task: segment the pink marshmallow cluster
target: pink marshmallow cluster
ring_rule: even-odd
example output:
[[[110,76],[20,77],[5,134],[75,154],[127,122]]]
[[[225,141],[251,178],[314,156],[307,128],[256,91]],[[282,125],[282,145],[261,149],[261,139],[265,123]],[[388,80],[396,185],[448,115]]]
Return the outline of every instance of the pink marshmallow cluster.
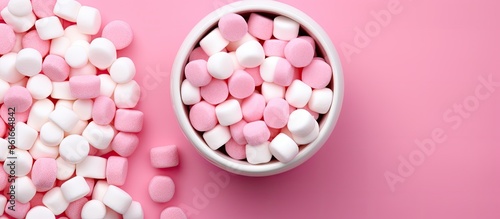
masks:
[[[189,119],[194,129],[201,132],[207,145],[214,150],[224,150],[232,159],[245,160],[253,165],[270,162],[274,156],[280,162],[287,163],[294,159],[299,151],[299,147],[313,142],[319,134],[318,118],[330,110],[333,98],[333,91],[328,87],[332,82],[332,67],[321,57],[317,56],[315,40],[301,29],[300,24],[284,16],[271,17],[263,14],[253,13],[244,16],[237,14],[227,14],[222,17],[215,28],[200,40],[199,45],[191,53],[184,71],[185,79],[181,85],[181,96],[183,103],[189,107]]]
[[[136,72],[134,62],[126,57],[118,57],[117,51],[129,46],[133,38],[131,27],[124,21],[113,21],[104,26],[101,36],[95,36],[101,29],[101,15],[98,9],[82,5],[74,0],[0,0],[0,118],[0,160],[4,166],[0,173],[0,216],[8,215],[13,218],[118,218],[144,219],[143,207],[119,187],[126,183],[129,163],[127,158],[133,154],[139,143],[138,133],[142,130],[144,114],[135,108],[140,98],[140,88],[134,77]],[[178,164],[176,146],[158,150],[153,162],[155,166],[170,167]],[[162,202],[174,193],[163,194],[171,190],[155,193]],[[165,179],[155,180],[154,188]]]

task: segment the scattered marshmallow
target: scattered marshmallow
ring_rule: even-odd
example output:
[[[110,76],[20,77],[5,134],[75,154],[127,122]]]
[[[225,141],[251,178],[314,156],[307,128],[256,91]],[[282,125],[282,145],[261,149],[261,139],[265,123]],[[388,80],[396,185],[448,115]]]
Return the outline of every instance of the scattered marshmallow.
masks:
[[[154,202],[161,203],[165,203],[171,200],[175,192],[175,185],[173,181],[170,177],[166,176],[155,176],[150,180],[148,189],[150,197]]]
[[[155,147],[150,150],[150,157],[151,165],[156,168],[165,168],[174,167],[178,165],[179,163],[179,159],[177,147],[176,145],[166,145],[168,146]]]
[[[106,206],[115,211],[121,214],[123,214],[127,212],[132,203],[132,197],[127,193],[121,189],[113,185],[110,185],[107,190],[103,198],[103,202]]]

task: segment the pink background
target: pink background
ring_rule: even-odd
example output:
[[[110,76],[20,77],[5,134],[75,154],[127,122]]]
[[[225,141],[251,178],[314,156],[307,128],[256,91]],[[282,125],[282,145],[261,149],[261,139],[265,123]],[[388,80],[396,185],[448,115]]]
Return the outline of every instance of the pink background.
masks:
[[[146,113],[145,128],[141,135],[140,149],[130,159],[130,169],[127,184],[123,187],[145,207],[146,218],[157,218],[163,208],[170,206],[183,206],[192,218],[427,218],[500,218],[500,87],[487,89],[479,82],[479,77],[500,81],[498,61],[500,57],[499,1],[366,0],[362,1],[336,0],[283,0],[307,13],[325,28],[339,51],[345,74],[345,101],[337,127],[326,144],[311,160],[291,171],[277,176],[258,178],[229,175],[204,160],[187,141],[175,119],[169,96],[170,71],[174,57],[183,39],[198,21],[218,6],[228,3],[233,0],[140,1],[102,0],[80,0],[83,4],[100,8],[105,23],[119,18],[130,23],[136,33],[133,45],[118,55],[132,57],[136,62],[138,71],[137,80],[145,92],[139,108]],[[148,181],[156,174],[172,176],[177,186],[174,199],[166,204],[154,204],[147,195]],[[179,146],[181,162],[179,167],[163,170],[153,169],[149,163],[149,148],[168,144],[175,144]],[[371,12],[387,11],[388,4],[397,4],[397,11],[382,28]],[[439,134],[434,150],[426,156],[422,152],[414,141],[430,138]],[[364,29],[367,25],[370,29],[369,41],[364,44],[356,41],[356,28]],[[454,104],[461,104],[465,102],[469,111],[460,116],[453,111]],[[221,189],[210,173],[228,177],[229,181]],[[356,53],[350,55],[341,51],[340,45],[357,47]],[[387,181],[385,176],[391,172],[402,181]],[[474,97],[477,87],[479,94],[489,96],[480,100]],[[402,166],[398,172],[401,163],[408,162],[412,166]]]

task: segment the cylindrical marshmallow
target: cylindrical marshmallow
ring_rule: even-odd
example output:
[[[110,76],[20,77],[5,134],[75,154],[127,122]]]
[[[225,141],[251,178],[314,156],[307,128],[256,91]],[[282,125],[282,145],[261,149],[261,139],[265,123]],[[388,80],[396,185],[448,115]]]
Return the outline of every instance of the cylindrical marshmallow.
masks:
[[[104,218],[106,214],[106,207],[101,201],[97,200],[90,200],[83,206],[81,215],[82,219],[102,218]]]
[[[106,166],[107,160],[104,158],[96,156],[89,156],[86,158],[81,162],[76,165],[76,175],[88,178],[99,179],[105,179],[106,175]]]
[[[113,43],[109,40],[105,38],[96,38],[90,43],[89,52],[89,61],[96,67],[102,70],[110,67],[116,59],[117,57],[117,52],[115,47]]]
[[[60,144],[63,139],[64,135],[64,131],[59,127],[53,123],[51,122],[47,122],[41,127],[40,132],[40,139],[42,143],[48,146],[56,146]]]
[[[215,109],[216,115],[220,125],[225,126],[229,126],[234,124],[240,121],[243,117],[240,104],[237,100],[233,99],[224,102],[218,105]]]
[[[68,206],[70,202],[66,200],[60,187],[54,187],[46,193],[45,194],[42,199],[42,203],[48,208],[56,215],[58,215],[64,212]]]
[[[184,80],[181,85],[181,96],[182,102],[186,105],[193,105],[201,101],[201,97],[200,88],[198,87],[193,86],[188,80]]]
[[[263,62],[265,58],[265,53],[263,48],[261,44],[257,41],[249,41],[240,46],[236,51],[236,56],[240,65],[246,68],[253,68],[258,66],[263,63]]]
[[[90,150],[90,146],[88,141],[83,137],[79,135],[69,135],[62,140],[59,147],[59,153],[62,158],[67,162],[73,164],[77,164],[81,162],[86,159],[88,155]]]
[[[294,135],[299,136],[307,136],[313,131],[316,121],[308,111],[303,109],[297,109],[290,114],[289,119],[287,126],[288,130]]]
[[[77,26],[80,31],[81,32],[85,34],[94,35],[98,33],[101,26],[101,15],[98,9],[92,7],[86,6],[82,6],[79,11],[77,16],[76,23]]]
[[[124,84],[120,84],[116,85],[116,87],[114,91],[114,98],[115,103],[118,108],[132,108],[136,106],[139,101],[141,94],[140,87],[137,83],[137,82],[133,80],[129,82]]]
[[[121,189],[113,185],[110,185],[107,190],[103,198],[103,202],[106,206],[119,213],[122,214],[126,213],[132,203],[132,197],[127,193]]]
[[[36,192],[36,188],[31,179],[27,176],[23,176],[15,179],[15,197],[18,202],[22,203],[26,203],[30,201],[34,196]]]
[[[35,22],[35,26],[39,36],[40,36],[40,39],[45,40],[49,40],[54,39],[60,37],[64,35],[64,30],[62,25],[59,19],[55,16],[50,16],[48,17],[42,18],[38,20]]]
[[[136,70],[134,62],[129,58],[125,57],[121,57],[117,59],[116,59],[109,69],[109,73],[112,79],[117,83],[127,83],[131,81],[134,77],[136,73]]]
[[[103,149],[107,148],[110,144],[115,134],[115,130],[109,125],[103,125],[105,126],[98,125],[94,122],[90,122],[84,130],[82,134],[83,137],[86,138],[89,143],[94,147],[98,149]]]
[[[16,63],[16,68],[18,72],[26,76],[30,77],[35,75],[41,72],[42,68],[42,55],[36,50],[32,48],[24,48],[17,54]]]
[[[256,164],[267,163],[272,159],[272,155],[269,149],[269,144],[271,143],[267,141],[257,145],[246,145],[246,148],[245,146],[247,161],[251,164]]]
[[[76,176],[68,180],[61,185],[61,191],[64,197],[68,202],[72,202],[84,197],[85,195],[89,193],[90,189],[87,183],[83,177],[81,176]]]
[[[218,27],[204,37],[200,42],[200,46],[204,51],[204,52],[210,56],[214,54],[222,51],[229,43],[229,41],[224,38],[221,33]]]
[[[303,82],[299,80],[294,80],[291,85],[290,85],[286,91],[285,98],[288,103],[292,106],[296,107],[297,108],[302,108],[306,106],[310,99],[312,94],[312,89],[308,85]]]
[[[233,73],[234,71],[234,66],[231,57],[228,53],[224,52],[219,52],[210,56],[207,63],[207,69],[208,71],[214,78],[222,80],[229,78]]]
[[[274,35],[277,39],[289,41],[297,37],[299,32],[300,26],[298,23],[291,19],[287,17],[283,16],[278,16],[274,18],[273,36]]]
[[[319,89],[313,90],[310,100],[308,104],[309,109],[313,111],[318,113],[323,114],[327,113],[331,107],[333,100],[333,92],[331,89],[327,88],[322,88],[324,89]]]
[[[56,109],[50,114],[49,119],[58,126],[65,131],[68,132],[70,131],[75,127],[79,120],[78,116],[70,109],[65,107],[56,107]]]
[[[222,146],[226,143],[231,139],[231,136],[229,128],[225,126],[220,125],[216,125],[213,129],[203,133],[203,138],[207,144],[211,149],[216,150]]]
[[[39,100],[47,98],[52,92],[52,83],[50,79],[45,75],[41,74],[39,74],[29,78],[26,87],[30,93],[33,98]]]
[[[293,158],[295,158],[299,151],[299,148],[296,142],[291,138],[285,134],[281,133],[280,133],[272,140],[269,146],[270,151],[273,156],[281,162],[286,163],[290,162]]]

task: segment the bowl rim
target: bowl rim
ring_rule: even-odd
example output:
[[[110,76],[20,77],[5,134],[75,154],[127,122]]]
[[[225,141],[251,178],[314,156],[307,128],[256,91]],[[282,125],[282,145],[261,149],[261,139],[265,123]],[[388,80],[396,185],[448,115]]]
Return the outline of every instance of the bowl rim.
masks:
[[[337,51],[330,39],[328,35],[319,24],[306,14],[298,9],[287,4],[275,1],[265,0],[254,0],[250,1],[239,1],[224,6],[212,12],[203,18],[199,23],[194,26],[181,45],[172,66],[170,82],[170,89],[171,99],[175,114],[178,121],[184,134],[202,156],[216,166],[229,172],[246,176],[269,176],[285,172],[294,168],[305,162],[317,152],[324,144],[328,139],[338,120],[342,106],[344,91],[344,83],[342,67]],[[287,163],[282,163],[277,161],[264,164],[254,165],[244,161],[235,160],[223,154],[219,151],[212,150],[204,141],[197,131],[192,127],[188,118],[188,111],[181,99],[180,88],[183,78],[184,67],[187,63],[190,53],[195,47],[203,36],[214,27],[220,18],[227,13],[235,13],[242,14],[251,12],[260,12],[286,16],[298,22],[301,26],[310,36],[314,38],[322,51],[325,59],[331,66],[333,71],[333,81],[332,85],[333,93],[333,99],[332,104],[328,113],[324,114],[320,124],[320,133],[316,140],[302,148],[298,155],[291,161]]]

